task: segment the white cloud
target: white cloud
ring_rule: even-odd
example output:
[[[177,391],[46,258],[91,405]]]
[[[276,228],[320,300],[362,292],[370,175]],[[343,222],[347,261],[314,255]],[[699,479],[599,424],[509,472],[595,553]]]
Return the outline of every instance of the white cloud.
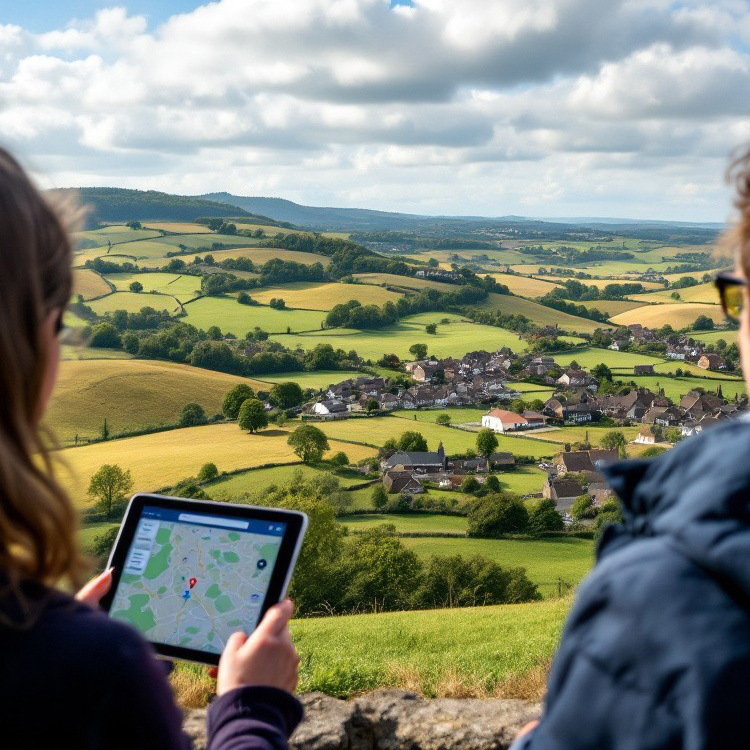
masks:
[[[745,0],[610,0],[421,0],[391,9],[387,0],[219,0],[174,17],[155,30],[120,6],[40,35],[12,26],[0,26],[0,133],[55,184],[116,184],[198,192],[227,189],[242,193],[271,192],[311,203],[364,200],[377,208],[465,213],[512,213],[534,204],[537,213],[615,213],[689,212],[690,196],[716,219],[726,198],[720,181],[724,156],[740,139],[750,138],[746,102],[750,101],[750,59],[742,41],[750,38],[750,10]]]

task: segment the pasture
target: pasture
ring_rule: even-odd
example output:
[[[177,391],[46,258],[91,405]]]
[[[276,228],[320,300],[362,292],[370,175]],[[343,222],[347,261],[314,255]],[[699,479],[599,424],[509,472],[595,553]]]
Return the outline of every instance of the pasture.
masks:
[[[627,283],[634,282],[641,283],[645,289],[657,290],[665,288],[662,283],[649,281],[642,281],[631,276],[627,278],[618,278],[614,277],[606,278],[582,279],[573,279],[584,285],[589,286],[594,286],[601,289],[612,283]],[[552,275],[548,276],[543,275],[538,278],[550,281],[555,280],[559,282],[564,282],[567,277],[555,276]],[[594,302],[604,302],[601,299]]]
[[[551,354],[559,365],[566,367],[573,361],[577,362],[583,369],[588,370],[601,363],[606,363],[613,371],[620,372],[627,369],[632,373],[634,365],[645,364],[658,365],[664,361],[656,357],[635,353],[616,351],[592,347],[588,347],[570,352],[558,353]]]
[[[131,283],[138,282],[142,284],[145,292],[157,292],[175,297],[178,301],[183,303],[195,298],[200,294],[201,278],[195,276],[155,272],[157,273],[120,273],[108,274],[105,278],[109,280],[118,291],[128,291]]]
[[[593,447],[599,447],[606,433],[613,430],[623,433],[628,443],[637,437],[640,427],[598,427],[594,424],[590,425],[569,426],[542,432],[529,431],[528,435],[535,438],[560,444],[557,450],[563,450],[562,446],[567,443],[583,442],[588,435],[589,441]]]
[[[629,296],[629,299],[647,303],[652,303],[657,302],[674,304],[676,300],[671,296],[675,294],[679,295],[679,302],[688,303],[721,304],[714,283],[709,282],[690,287],[672,290],[668,289]]]
[[[365,531],[386,524],[391,524],[395,526],[398,533],[446,533],[465,534],[468,527],[468,518],[460,516],[450,516],[434,514],[378,514],[341,517],[339,520],[352,531]]]
[[[180,305],[175,297],[167,294],[143,292],[139,293],[118,291],[87,303],[98,316],[121,309],[130,312],[137,312],[147,306],[159,310],[165,310],[173,315],[180,310]]]
[[[514,274],[492,273],[491,275],[498,283],[506,285],[514,295],[530,298],[541,297],[558,287],[558,284],[524,275]]]
[[[715,323],[722,323],[725,318],[720,306],[707,304],[674,302],[655,305],[647,305],[627,311],[613,317],[612,322],[618,325],[627,325],[638,323],[651,328],[659,328],[666,324],[670,324],[676,330],[689,326],[701,315],[709,316]]]
[[[205,330],[214,325],[218,325],[224,333],[231,333],[241,338],[257,326],[269,333],[277,333],[286,332],[288,328],[294,331],[319,330],[325,318],[325,313],[321,311],[293,310],[294,309],[279,310],[260,305],[255,306],[239,304],[235,297],[203,297],[184,305],[186,315],[180,320]]]
[[[403,288],[420,291],[428,288],[435,289],[439,291],[451,293],[456,291],[456,286],[452,284],[426,279],[402,276],[394,274],[382,273],[360,273],[352,275],[361,283],[366,284]]]
[[[395,302],[404,295],[377,286],[361,284],[297,282],[255,289],[247,291],[251,297],[262,304],[268,304],[272,298],[283,298],[288,308],[324,311],[330,311],[335,305],[357,300],[363,305],[374,305],[381,306],[388,301]]]
[[[194,255],[190,253],[178,256],[187,263],[191,262],[198,254],[202,259],[206,255],[211,255],[217,263],[230,258],[247,258],[258,264],[262,265],[268,261],[276,258],[286,261],[292,261],[306,265],[312,265],[316,263],[327,265],[330,259],[325,256],[313,253],[299,252],[283,249],[246,246],[241,247],[201,251]],[[161,267],[170,260],[166,258],[152,258],[138,263],[140,267]],[[174,250],[173,247],[166,250]]]
[[[408,348],[415,343],[424,343],[428,345],[430,354],[441,357],[461,357],[467,352],[480,349],[491,351],[507,346],[515,351],[522,351],[527,347],[517,334],[501,328],[460,321],[453,313],[435,312],[410,316],[387,328],[373,330],[329,329],[313,333],[272,336],[279,342],[290,348],[312,349],[319,343],[329,344],[345,351],[355,350],[360,357],[374,361],[381,358],[385,353],[394,353],[405,361],[413,359]],[[437,333],[428,335],[425,331],[425,325],[432,322],[437,323]],[[451,319],[450,324],[441,324],[442,319]]]
[[[317,390],[336,384],[348,379],[360,377],[367,374],[362,372],[350,371],[327,371],[297,372],[291,372],[287,373],[262,375],[262,379],[267,386],[271,386],[275,383],[292,381],[298,383],[301,388],[305,389],[309,388]]]
[[[577,585],[590,570],[593,565],[594,544],[592,540],[572,537],[554,537],[536,540],[521,539],[423,538],[402,538],[403,543],[422,557],[433,555],[461,555],[466,557],[476,555],[487,557],[503,567],[509,568],[520,567],[525,568],[529,577],[539,588],[540,593],[547,599],[557,596],[559,579],[573,586]]]
[[[649,388],[652,392],[659,392],[660,388],[664,390],[665,396],[678,403],[682,396],[686,394],[691,390],[697,388],[702,388],[707,391],[715,393],[719,385],[721,385],[722,393],[726,399],[733,399],[735,395],[743,396],[746,392],[744,381],[738,380],[710,380],[698,378],[673,378],[654,376],[624,377],[623,379],[629,382],[631,380],[641,387]]]
[[[73,234],[74,241],[84,240],[106,246],[108,241],[114,244],[157,237],[159,236],[159,232],[149,229],[132,230],[123,224],[113,224],[98,229],[81,231]]]
[[[104,463],[114,463],[132,472],[134,492],[155,490],[173,485],[184,478],[194,476],[205,462],[214,462],[221,471],[230,471],[273,463],[297,462],[298,458],[287,443],[290,430],[271,427],[256,434],[245,433],[234,423],[223,423],[197,427],[186,428],[64,449],[55,453],[61,464],[59,478],[77,504],[84,505],[91,504],[85,492],[90,478]],[[330,441],[331,453],[344,450],[353,462],[374,454],[374,450],[367,447]]]
[[[576,301],[575,304],[580,304],[590,310],[596,309],[606,314],[610,317],[643,306],[643,302],[621,299],[623,300],[604,300]]]
[[[728,344],[737,343],[738,330],[728,330],[721,330],[705,332],[695,332],[691,333],[691,338],[704,342],[706,344],[716,344],[718,341],[723,339]]]
[[[101,296],[110,293],[111,288],[103,278],[97,273],[92,270],[84,269],[75,269],[73,273],[73,291],[74,295],[80,294],[86,300]]]
[[[440,426],[429,422],[421,422],[400,416],[401,412],[395,412],[393,416],[381,417],[370,417],[321,423],[317,424],[329,438],[361,442],[380,447],[389,439],[394,437],[398,438],[402,432],[413,430],[420,432],[426,440],[429,450],[435,451],[442,441],[446,454],[464,453],[468,448],[476,450],[476,432]],[[550,443],[546,444],[529,438],[498,435],[498,451],[507,451],[519,455],[529,455],[537,458],[554,455],[556,445]]]
[[[148,360],[86,359],[62,361],[46,420],[47,424],[52,427],[63,444],[73,444],[76,433],[81,441],[99,437],[103,421],[107,419],[111,434],[176,424],[182,409],[190,401],[202,405],[208,417],[220,412],[225,393],[239,383],[246,383],[255,389],[269,389],[264,383],[235,376],[176,363]]]
[[[596,328],[601,327],[600,323],[568,314],[521,297],[491,293],[486,301],[476,306],[479,309],[487,309],[498,310],[505,314],[522,314],[530,320],[540,326],[557,325],[564,330],[576,333],[592,333]]]
[[[168,232],[182,234],[211,234],[211,230],[206,225],[188,222],[148,222],[145,229],[162,230]]]

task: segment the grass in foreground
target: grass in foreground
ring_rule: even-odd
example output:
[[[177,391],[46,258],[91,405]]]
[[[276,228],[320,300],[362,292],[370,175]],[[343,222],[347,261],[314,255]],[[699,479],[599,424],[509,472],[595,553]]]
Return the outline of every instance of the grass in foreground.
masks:
[[[301,657],[299,692],[320,691],[344,699],[365,691],[386,687],[406,689],[430,697],[496,697],[541,700],[545,689],[546,674],[558,642],[563,623],[571,604],[570,598],[526,604],[299,619],[292,622],[293,639]],[[182,705],[206,705],[214,685],[204,669],[180,664],[172,676],[172,684]]]

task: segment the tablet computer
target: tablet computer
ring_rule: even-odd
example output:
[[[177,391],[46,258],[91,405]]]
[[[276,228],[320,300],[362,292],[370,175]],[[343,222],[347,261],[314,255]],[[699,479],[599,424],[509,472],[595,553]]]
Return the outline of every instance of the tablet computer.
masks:
[[[130,501],[109,559],[109,566],[114,568],[111,589],[100,603],[112,618],[129,623],[141,632],[161,656],[216,665],[228,637],[239,629],[249,634],[257,625],[267,609],[284,598],[307,526],[307,515],[294,511],[141,494],[137,494]]]

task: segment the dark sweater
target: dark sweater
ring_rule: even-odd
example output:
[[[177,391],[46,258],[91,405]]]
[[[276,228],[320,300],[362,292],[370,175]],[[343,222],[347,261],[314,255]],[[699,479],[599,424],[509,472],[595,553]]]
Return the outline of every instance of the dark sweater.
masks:
[[[24,586],[25,599],[36,611],[31,627],[17,628],[23,616],[18,602],[5,586],[0,586],[0,730],[3,747],[36,748],[69,747],[84,750],[96,748],[131,750],[167,750],[189,748],[191,743],[181,730],[181,713],[174,701],[163,664],[155,659],[152,649],[135,630],[63,594],[35,585]],[[284,691],[268,687],[248,687],[232,690],[214,701],[208,712],[208,750],[280,750],[287,747],[287,739],[302,717],[300,702]]]

